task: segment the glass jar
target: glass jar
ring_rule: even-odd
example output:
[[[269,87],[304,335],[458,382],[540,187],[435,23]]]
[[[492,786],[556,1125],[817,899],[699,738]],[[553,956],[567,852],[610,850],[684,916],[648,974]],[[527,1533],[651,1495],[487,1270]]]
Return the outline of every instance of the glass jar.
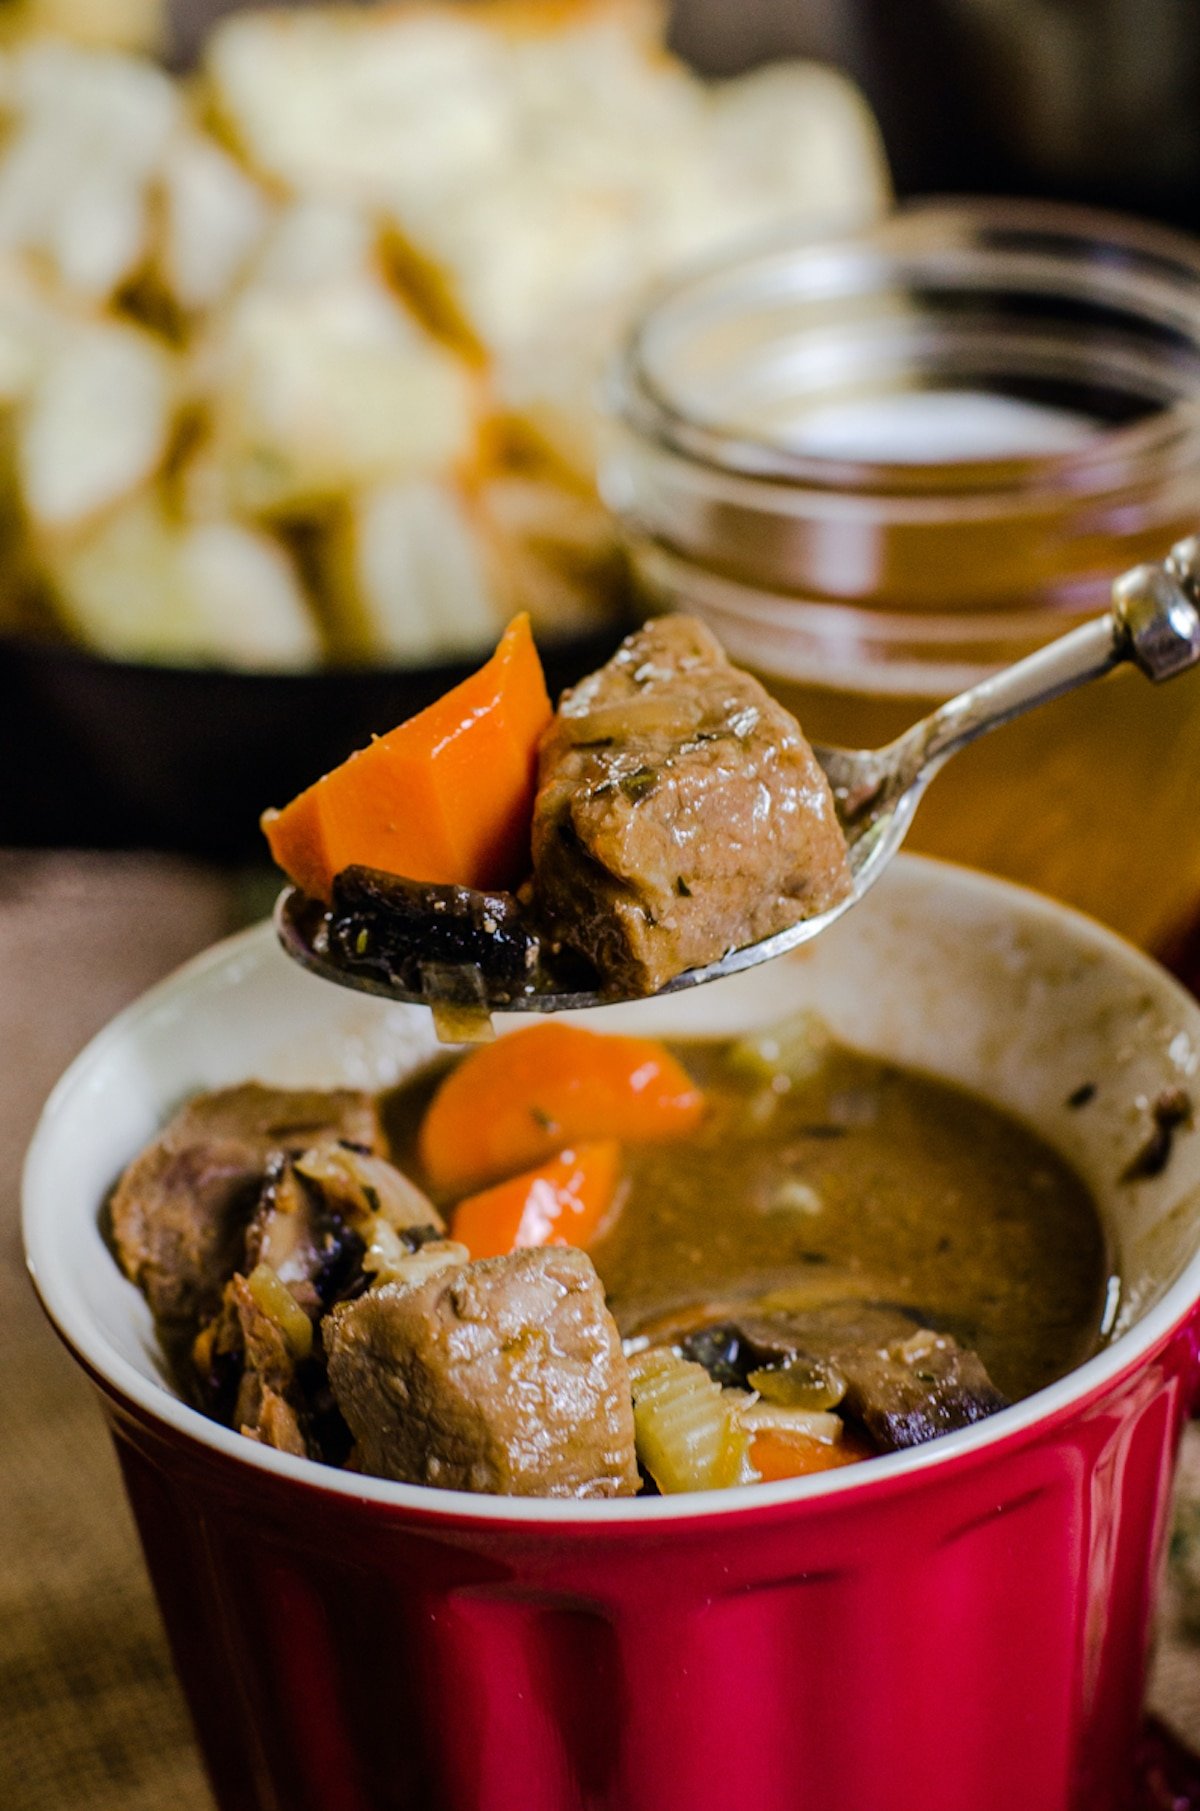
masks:
[[[632,334],[615,380],[618,429],[604,477],[606,496],[623,522],[637,577],[653,606],[687,609],[709,620],[733,659],[752,668],[796,713],[813,741],[879,746],[943,699],[1107,607],[1113,577],[1200,528],[1200,242],[1116,217],[1053,205],[970,202],[913,205],[866,233],[824,242],[778,243],[694,274],[654,302]],[[932,787],[913,824],[912,846],[1014,877],[1080,905],[1149,947],[1166,948],[1200,907],[1200,673],[1155,688],[1128,670],[1005,728],[959,755]]]

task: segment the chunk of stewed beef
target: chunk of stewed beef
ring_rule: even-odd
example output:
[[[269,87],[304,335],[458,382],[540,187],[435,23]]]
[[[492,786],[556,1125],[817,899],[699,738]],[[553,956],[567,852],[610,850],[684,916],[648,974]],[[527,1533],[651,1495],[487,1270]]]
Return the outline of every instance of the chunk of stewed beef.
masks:
[[[324,1325],[329,1374],[336,1400],[356,1440],[362,1469],[391,1479],[440,1487],[511,1495],[586,1498],[633,1494],[638,1490],[630,1384],[620,1340],[591,1261],[577,1250],[560,1248],[517,1251],[510,1255],[447,1269],[416,1285],[387,1284],[331,1312]]]
[[[533,830],[534,886],[553,935],[588,958],[613,990],[649,994],[679,973],[825,910],[846,895],[851,885],[845,842],[826,777],[794,718],[749,675],[732,666],[712,634],[695,619],[675,615],[651,623],[627,639],[611,661],[564,696],[542,744]]]
[[[721,1382],[754,1383],[760,1369],[795,1370],[806,1379],[821,1372],[836,1380],[838,1393],[834,1398],[843,1413],[861,1424],[883,1451],[907,1448],[974,1423],[1007,1406],[977,1354],[946,1333],[936,1332],[902,1309],[871,1304],[841,1303],[802,1312],[744,1314],[691,1332],[680,1342],[684,1354],[705,1365]]]
[[[245,1229],[256,1208],[268,1160],[275,1151],[300,1151],[342,1139],[371,1150],[380,1149],[381,1137],[374,1101],[359,1091],[279,1090],[252,1083],[200,1096],[183,1108],[124,1172],[109,1202],[113,1237],[124,1272],[142,1288],[167,1339],[193,1333],[201,1320],[217,1311],[225,1281],[240,1264]]]
[[[349,1440],[328,1390],[323,1346],[316,1328],[328,1306],[363,1293],[373,1278],[390,1277],[415,1263],[423,1275],[437,1260],[426,1255],[445,1249],[468,1254],[444,1241],[441,1217],[426,1196],[387,1160],[341,1141],[329,1140],[296,1155],[277,1150],[269,1154],[257,1206],[245,1230],[240,1266],[224,1289],[220,1311],[204,1325],[192,1345],[185,1385],[209,1413],[262,1442],[319,1457],[348,1448]]]

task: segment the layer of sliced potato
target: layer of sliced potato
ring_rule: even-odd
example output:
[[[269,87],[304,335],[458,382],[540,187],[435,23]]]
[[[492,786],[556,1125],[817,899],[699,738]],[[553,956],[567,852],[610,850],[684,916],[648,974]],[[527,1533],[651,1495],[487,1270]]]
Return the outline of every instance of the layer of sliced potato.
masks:
[[[469,456],[474,444],[478,413],[474,378],[453,353],[432,343],[386,292],[350,285],[331,285],[304,296],[252,292],[241,298],[212,352],[219,377],[209,400],[214,439],[227,470],[231,506],[256,516],[303,515],[382,480],[444,473]]]
[[[350,659],[416,664],[460,653],[470,654],[498,634],[506,619],[494,598],[485,554],[464,495],[454,483],[426,478],[388,482],[355,497],[331,530],[326,553],[326,575],[334,613],[333,632],[340,652]]]
[[[28,396],[19,429],[18,462],[21,495],[29,520],[38,531],[57,532],[75,529],[147,484],[160,468],[169,446],[175,403],[175,358],[160,342],[139,328],[99,319],[64,334],[46,360]]]
[[[224,149],[198,130],[179,132],[167,149],[160,175],[162,217],[158,257],[160,279],[169,296],[185,311],[198,311],[223,302],[265,237],[271,209],[268,197]]]
[[[0,411],[27,399],[57,351],[78,328],[78,316],[59,302],[40,273],[25,258],[0,258]]]
[[[0,252],[33,252],[46,260],[67,291],[97,303],[109,300],[135,274],[149,252],[152,227],[150,201],[152,186],[172,136],[182,123],[185,105],[181,89],[150,62],[115,52],[91,50],[48,40],[34,42],[14,55],[8,80],[9,136],[0,165]]]
[[[661,0],[493,0],[236,11],[214,28],[198,78],[182,83],[133,49],[159,41],[162,0],[11,0],[0,23],[0,573],[8,590],[5,618],[52,609],[68,631],[106,652],[151,659],[293,666],[322,659],[414,663],[474,655],[520,609],[545,633],[591,626],[619,601],[624,578],[614,530],[596,498],[603,365],[641,293],[671,265],[754,228],[869,219],[885,204],[886,176],[874,124],[854,88],[830,71],[792,63],[719,85],[703,83],[667,52]]]

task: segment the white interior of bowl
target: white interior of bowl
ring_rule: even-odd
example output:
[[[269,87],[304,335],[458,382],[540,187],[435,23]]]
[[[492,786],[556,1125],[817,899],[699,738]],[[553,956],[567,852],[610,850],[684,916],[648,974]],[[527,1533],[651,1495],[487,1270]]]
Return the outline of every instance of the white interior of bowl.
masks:
[[[283,1085],[387,1086],[429,1058],[435,1048],[427,1013],[331,987],[290,965],[264,924],[200,956],[117,1018],[76,1060],[48,1101],[25,1166],[24,1225],[30,1265],[43,1300],[67,1340],[95,1370],[152,1413],[249,1464],[415,1509],[523,1521],[697,1515],[867,1485],[872,1476],[930,1465],[1002,1436],[1092,1389],[1162,1338],[1200,1294],[1200,1135],[1183,1128],[1162,1175],[1133,1183],[1121,1178],[1153,1130],[1152,1105],[1164,1089],[1200,1085],[1200,1006],[1151,961],[1091,921],[1029,893],[972,872],[903,857],[861,906],[819,940],[776,962],[698,991],[586,1015],[590,1026],[670,1035],[721,1035],[774,1022],[801,1008],[815,1009],[846,1042],[957,1082],[1016,1112],[1075,1164],[1096,1195],[1124,1283],[1115,1343],[1061,1382],[972,1429],[866,1466],[791,1483],[686,1497],[582,1504],[465,1496],[347,1475],[249,1443],[181,1403],[170,1390],[145,1301],[119,1271],[99,1232],[99,1206],[121,1168],[190,1093],[254,1078]],[[1083,1083],[1096,1088],[1085,1106],[1067,1104]]]

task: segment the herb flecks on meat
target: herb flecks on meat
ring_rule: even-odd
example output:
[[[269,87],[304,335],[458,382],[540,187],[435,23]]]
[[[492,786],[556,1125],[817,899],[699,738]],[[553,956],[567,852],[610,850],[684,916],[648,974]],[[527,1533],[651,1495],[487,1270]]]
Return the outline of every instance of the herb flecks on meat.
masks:
[[[796,722],[752,677],[731,665],[709,630],[691,618],[675,616],[653,622],[627,640],[608,664],[565,695],[542,745],[533,829],[534,893],[554,939],[586,956],[614,993],[649,994],[686,969],[701,966],[828,908],[844,897],[851,885],[845,843],[827,780]]]

